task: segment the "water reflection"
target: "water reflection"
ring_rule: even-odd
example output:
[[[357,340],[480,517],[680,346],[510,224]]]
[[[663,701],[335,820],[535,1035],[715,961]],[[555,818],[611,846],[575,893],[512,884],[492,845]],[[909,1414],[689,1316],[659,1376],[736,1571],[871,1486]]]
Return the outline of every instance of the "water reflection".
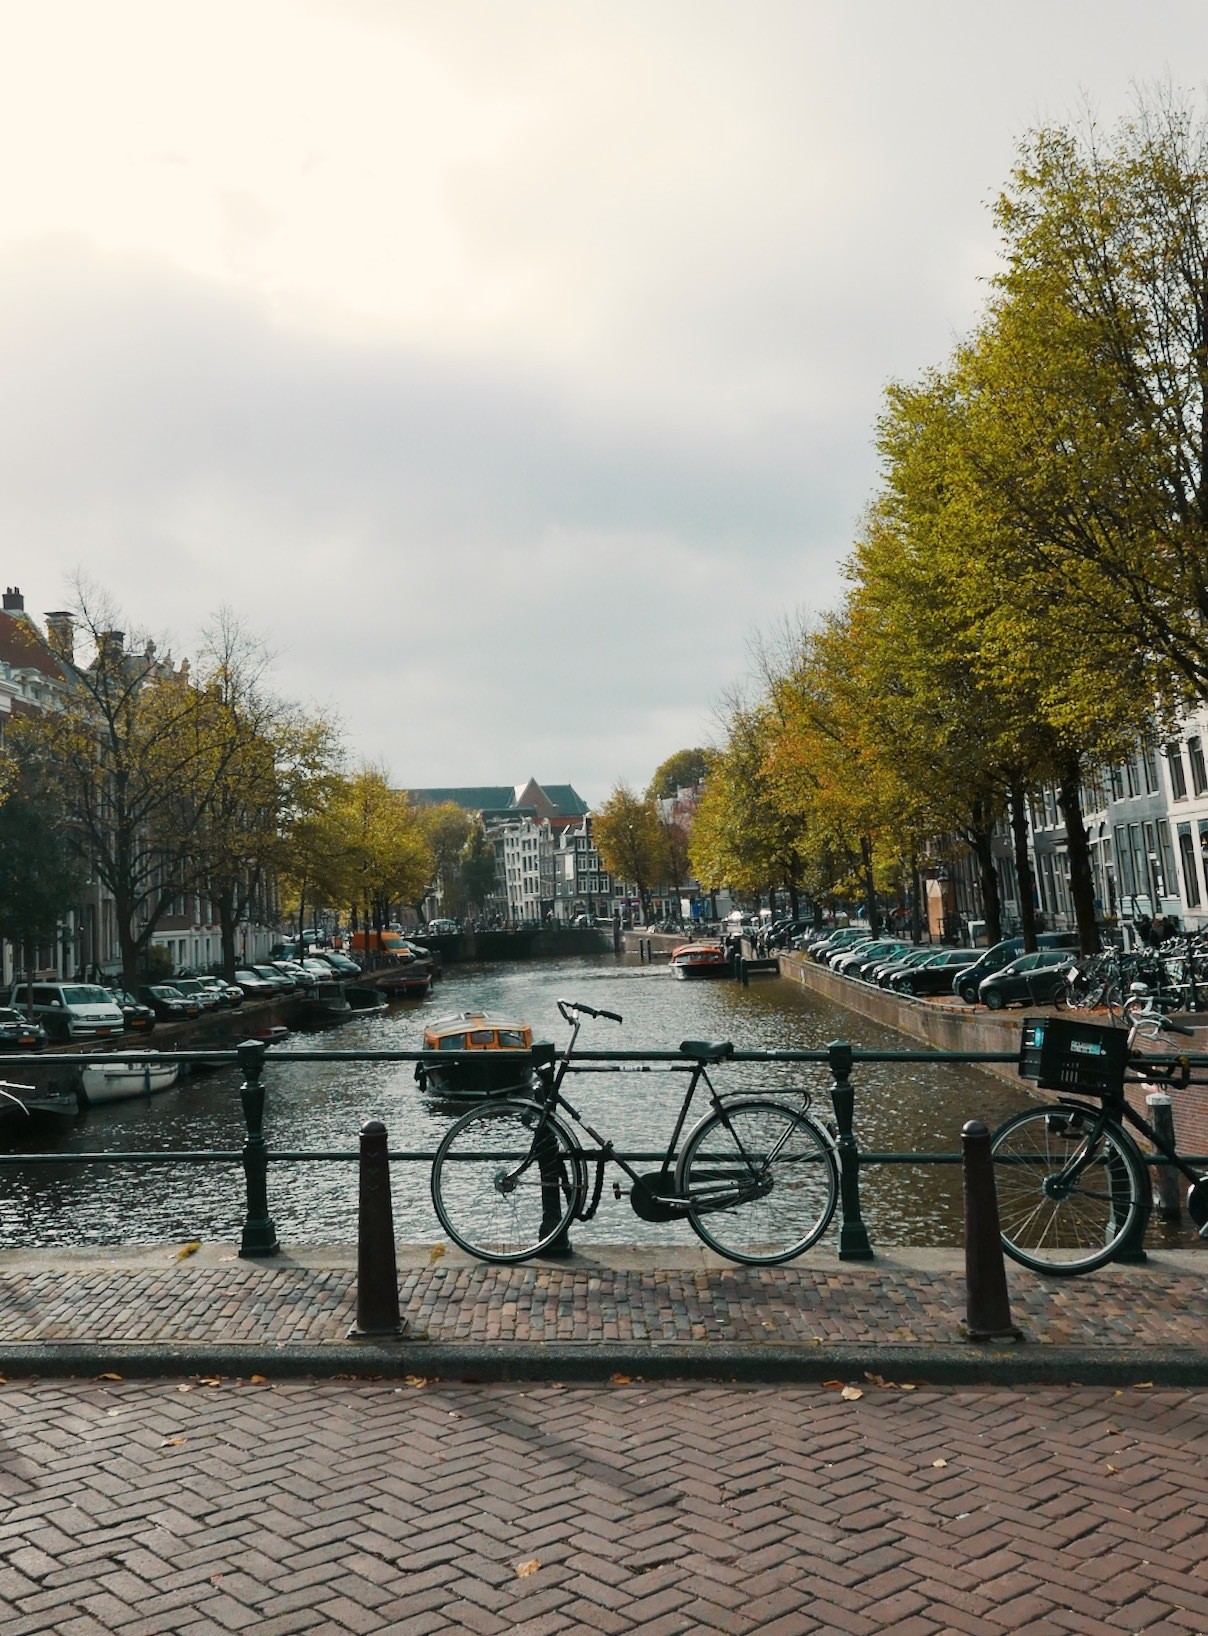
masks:
[[[846,1038],[858,1049],[908,1050],[912,1042],[784,981],[677,983],[665,968],[609,958],[454,968],[426,1000],[393,1004],[387,1013],[319,1035],[296,1036],[269,1056],[265,1128],[270,1151],[355,1149],[360,1127],[371,1118],[385,1122],[392,1150],[432,1150],[452,1115],[420,1098],[411,1064],[290,1062],[290,1048],[419,1049],[425,1020],[477,1006],[528,1018],[537,1037],[563,1041],[567,1030],[555,1007],[560,995],[621,1012],[625,1025],[587,1022],[579,1044],[592,1049],[672,1049],[684,1038],[733,1039],[739,1049],[822,1049],[831,1039]],[[201,1239],[237,1242],[244,1211],[242,1172],[237,1164],[136,1167],[53,1165],[0,1168],[0,1230],[7,1245],[139,1243]],[[856,1065],[856,1133],[864,1151],[956,1151],[963,1121],[977,1116],[992,1126],[1026,1101],[1024,1090],[974,1068],[909,1064]],[[245,1134],[235,1071],[225,1070],[191,1080],[151,1100],[91,1110],[55,1136],[44,1127],[9,1144],[37,1151],[105,1151],[238,1150]],[[862,1193],[871,1241],[884,1244],[953,1245],[960,1240],[960,1171],[898,1166],[869,1168],[862,1176]],[[661,1148],[671,1130],[685,1082],[679,1073],[584,1074],[568,1086],[572,1103],[622,1150]],[[269,1207],[282,1241],[299,1243],[351,1242],[356,1232],[356,1166],[328,1163],[271,1165]],[[821,1111],[830,1114],[829,1075],[825,1065],[743,1064],[719,1068],[715,1082],[723,1090],[810,1088]],[[428,1165],[398,1163],[393,1170],[395,1223],[399,1240],[432,1244],[441,1237],[428,1193]],[[645,1224],[607,1186],[599,1215],[578,1231],[585,1242],[682,1242],[691,1235],[685,1224]]]

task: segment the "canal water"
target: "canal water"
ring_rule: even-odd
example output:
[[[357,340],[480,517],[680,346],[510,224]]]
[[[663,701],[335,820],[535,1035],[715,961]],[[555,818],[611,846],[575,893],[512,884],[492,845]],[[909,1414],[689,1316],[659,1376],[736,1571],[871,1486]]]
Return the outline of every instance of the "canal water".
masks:
[[[385,1014],[321,1033],[295,1035],[267,1055],[265,1131],[270,1150],[356,1150],[359,1128],[371,1118],[385,1122],[392,1150],[432,1151],[454,1114],[421,1098],[411,1063],[307,1063],[289,1060],[291,1049],[420,1049],[425,1021],[475,1006],[529,1020],[537,1038],[561,1042],[568,1034],[555,1005],[560,996],[619,1012],[624,1024],[586,1021],[578,1043],[582,1049],[674,1049],[683,1038],[732,1039],[737,1049],[821,1049],[838,1038],[864,1050],[910,1050],[912,1042],[784,980],[677,982],[666,967],[609,955],[560,961],[453,967],[426,1000],[397,1002]],[[243,1176],[239,1164],[143,1165],[0,1165],[0,1245],[132,1244],[200,1240],[237,1242],[245,1212]],[[854,1074],[856,1135],[863,1151],[958,1151],[961,1125],[972,1117],[994,1125],[1027,1102],[1025,1089],[973,1067],[858,1063]],[[225,1069],[193,1078],[154,1098],[87,1111],[67,1127],[46,1126],[9,1138],[9,1152],[239,1150],[245,1132],[235,1070]],[[954,1246],[961,1240],[959,1167],[871,1166],[861,1175],[864,1213],[873,1245]],[[686,1085],[682,1072],[587,1073],[566,1082],[571,1102],[622,1151],[652,1151],[666,1144]],[[357,1175],[355,1163],[270,1163],[269,1206],[281,1242],[314,1244],[356,1241]],[[831,1116],[826,1064],[725,1064],[715,1072],[719,1091],[809,1089],[819,1112]],[[428,1164],[396,1163],[392,1172],[396,1236],[402,1243],[435,1244],[443,1237],[430,1202]],[[646,1224],[612,1194],[612,1169],[597,1218],[576,1230],[581,1242],[696,1242],[686,1223]]]

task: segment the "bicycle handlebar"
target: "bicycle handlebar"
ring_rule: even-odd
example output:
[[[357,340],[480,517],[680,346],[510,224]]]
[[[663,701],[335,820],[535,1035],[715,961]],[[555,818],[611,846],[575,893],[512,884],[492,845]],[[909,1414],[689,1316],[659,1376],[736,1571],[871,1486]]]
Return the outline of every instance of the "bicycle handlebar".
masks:
[[[558,1008],[565,1021],[569,1023],[573,1022],[573,1012],[595,1018],[601,1018],[614,1021],[619,1024],[624,1021],[620,1014],[608,1010],[594,1008],[586,1004],[559,999],[557,1003]]]

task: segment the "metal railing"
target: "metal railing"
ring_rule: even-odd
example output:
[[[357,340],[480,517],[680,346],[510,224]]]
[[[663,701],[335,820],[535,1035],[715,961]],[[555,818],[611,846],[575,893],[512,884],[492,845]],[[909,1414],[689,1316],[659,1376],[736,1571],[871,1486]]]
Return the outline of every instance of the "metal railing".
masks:
[[[247,1041],[229,1050],[170,1052],[138,1049],[137,1065],[156,1063],[238,1067],[242,1074],[240,1097],[247,1132],[239,1150],[79,1151],[0,1153],[0,1168],[33,1165],[141,1165],[242,1164],[246,1189],[246,1211],[239,1254],[247,1259],[275,1254],[280,1248],[269,1211],[267,1178],[270,1163],[358,1163],[360,1148],[270,1150],[263,1135],[266,1065],[345,1062],[420,1063],[435,1065],[481,1064],[483,1053],[442,1051],[294,1050],[274,1053],[263,1041]],[[1019,1052],[858,1051],[839,1040],[821,1050],[735,1050],[725,1064],[814,1064],[828,1067],[840,1179],[839,1257],[845,1260],[872,1260],[873,1251],[861,1213],[860,1171],[871,1165],[962,1165],[962,1152],[861,1152],[854,1131],[855,1091],[851,1081],[852,1069],[860,1063],[921,1063],[941,1066],[1019,1063]],[[598,1071],[638,1064],[687,1068],[696,1060],[677,1050],[600,1051],[576,1050],[572,1070]],[[1185,1061],[1193,1068],[1208,1068],[1208,1053],[1147,1056],[1146,1063],[1158,1068]],[[79,1067],[126,1061],[119,1050],[61,1058]],[[434,1150],[388,1150],[388,1159],[403,1163],[432,1163]],[[0,1054],[0,1079],[10,1070],[47,1059]],[[630,1162],[662,1160],[663,1152],[617,1151]],[[1183,1155],[1191,1164],[1208,1165],[1208,1155]],[[1147,1155],[1147,1162],[1159,1166],[1170,1164],[1164,1157]],[[792,1094],[792,1088],[780,1086],[774,1094]],[[534,1060],[548,1061],[549,1046],[538,1056]]]

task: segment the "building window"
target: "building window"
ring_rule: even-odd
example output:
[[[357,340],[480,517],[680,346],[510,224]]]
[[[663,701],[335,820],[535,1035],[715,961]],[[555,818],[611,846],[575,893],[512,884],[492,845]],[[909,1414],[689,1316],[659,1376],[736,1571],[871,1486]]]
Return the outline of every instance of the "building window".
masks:
[[[1151,794],[1156,793],[1159,788],[1159,778],[1155,748],[1151,745],[1146,745],[1142,747],[1141,758],[1146,793]]]
[[[1172,795],[1175,800],[1185,799],[1187,792],[1187,786],[1181,744],[1177,742],[1173,742],[1166,747],[1166,755]]]
[[[1197,908],[1201,901],[1201,895],[1193,841],[1189,824],[1179,824],[1178,829],[1178,846],[1183,875],[1184,891],[1184,898],[1188,908]]]
[[[1120,800],[1124,798],[1124,788],[1121,770],[1118,766],[1113,766],[1110,770],[1110,782],[1111,796],[1113,800]]]
[[[1193,791],[1196,796],[1201,795],[1208,791],[1208,769],[1205,765],[1204,753],[1201,739],[1198,735],[1188,740],[1188,753],[1190,765]]]
[[[1137,771],[1134,759],[1130,758],[1125,764],[1124,769],[1128,797],[1136,797],[1140,792]]]

